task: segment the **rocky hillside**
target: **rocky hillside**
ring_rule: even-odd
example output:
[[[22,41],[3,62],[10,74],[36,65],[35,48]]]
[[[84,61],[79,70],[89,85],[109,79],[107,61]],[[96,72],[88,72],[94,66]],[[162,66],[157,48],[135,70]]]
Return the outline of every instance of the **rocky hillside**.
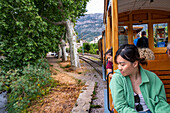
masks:
[[[80,17],[81,18],[77,19],[77,22],[75,28],[76,32],[78,32],[78,39],[80,39],[87,40],[88,42],[92,40],[96,37],[103,34],[102,33],[102,32],[105,28],[103,22],[103,14],[101,13],[96,13],[94,14],[85,14],[87,15]]]

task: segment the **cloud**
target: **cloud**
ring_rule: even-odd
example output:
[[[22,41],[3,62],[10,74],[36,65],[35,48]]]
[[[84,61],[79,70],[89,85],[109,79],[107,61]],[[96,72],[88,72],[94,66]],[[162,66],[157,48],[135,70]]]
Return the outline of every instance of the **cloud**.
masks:
[[[104,11],[104,0],[90,0],[87,4],[87,8],[86,6],[87,11],[86,14],[99,13],[103,13]]]

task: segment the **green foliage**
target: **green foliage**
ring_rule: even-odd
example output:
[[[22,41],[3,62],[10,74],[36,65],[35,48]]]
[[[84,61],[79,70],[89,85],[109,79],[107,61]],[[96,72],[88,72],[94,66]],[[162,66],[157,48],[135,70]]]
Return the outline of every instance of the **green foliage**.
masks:
[[[94,43],[96,44],[90,44],[90,48],[89,53],[93,54],[97,54],[98,48],[98,43]]]
[[[98,44],[95,44],[83,43],[84,52],[86,53],[97,54],[98,48]],[[82,47],[80,47],[79,49],[78,47],[78,52],[81,53],[82,53]]]
[[[88,43],[83,43],[83,47],[85,52],[89,52],[90,48],[90,44]]]
[[[99,105],[95,105],[91,104],[90,107],[91,108],[101,108],[103,106]]]
[[[98,49],[98,43],[93,43],[95,44],[90,44],[92,49]]]
[[[9,104],[7,106],[8,112],[11,113],[16,113],[20,112],[25,111],[27,107],[29,107],[31,101],[37,99],[35,98],[40,97],[44,95],[49,92],[49,91],[55,84],[53,80],[50,76],[51,75],[50,72],[48,63],[42,59],[38,61],[36,65],[29,65],[23,68],[24,69],[21,74],[18,70],[11,70],[6,73],[5,73],[2,71],[0,72],[1,76],[0,75],[0,80],[3,81],[0,86],[0,90],[6,90],[9,92],[8,97]]]
[[[0,33],[1,31],[0,38],[0,54],[3,54],[6,58],[2,61],[1,59],[0,64],[1,68],[6,71],[10,69],[20,68],[24,66],[28,65],[28,63],[33,64],[37,59],[44,58],[49,51],[57,51],[59,42],[64,33],[65,34],[66,30],[64,25],[58,25],[54,23],[58,22],[65,21],[69,19],[75,22],[76,18],[82,16],[86,11],[86,5],[89,0],[61,0],[61,5],[58,1],[52,0],[0,0]]]
[[[91,49],[90,48],[89,53],[93,54],[97,54],[98,49]]]
[[[62,4],[55,0],[1,0],[0,3],[0,54],[6,57],[0,60],[0,91],[4,90],[9,91],[9,96],[8,113],[14,113],[24,111],[29,105],[30,101],[35,99],[37,97],[44,95],[49,91],[52,86],[53,81],[50,77],[50,74],[47,63],[48,62],[40,61],[41,58],[45,58],[47,53],[50,51],[57,51],[60,40],[66,31],[65,25],[59,25],[55,23],[65,21],[69,19],[75,22],[76,18],[82,16],[86,11],[86,5],[89,0],[61,0]]]
[[[81,47],[77,49],[78,53],[82,53],[82,47]]]

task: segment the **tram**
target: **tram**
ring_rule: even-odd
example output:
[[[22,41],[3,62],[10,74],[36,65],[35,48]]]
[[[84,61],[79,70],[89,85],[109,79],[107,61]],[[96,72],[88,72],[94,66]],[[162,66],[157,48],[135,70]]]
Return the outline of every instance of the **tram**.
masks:
[[[105,97],[106,95],[105,104],[105,112],[112,112],[117,113],[117,112],[114,108],[113,101],[109,87],[110,77],[106,78],[108,73],[105,68],[107,59],[104,55],[106,51],[112,47],[113,49],[113,56],[114,58],[115,54],[119,47],[119,42],[118,37],[121,30],[121,29],[125,29],[126,33],[123,35],[126,35],[128,39],[128,43],[132,45],[136,34],[141,32],[142,31],[146,31],[146,32],[148,39],[149,45],[149,49],[153,51],[154,55],[154,59],[150,60],[147,60],[148,64],[147,66],[142,66],[143,68],[151,71],[157,74],[157,76],[161,79],[164,84],[168,103],[170,104],[170,60],[167,55],[166,52],[166,48],[167,42],[170,42],[170,29],[170,0],[104,0],[104,12],[103,21],[105,25],[105,29],[102,33],[102,38],[99,45],[101,46],[100,53],[101,51],[101,55],[103,62],[103,76],[104,80],[108,80],[108,87],[105,91]],[[117,65],[116,65],[113,60],[113,70],[117,70]]]

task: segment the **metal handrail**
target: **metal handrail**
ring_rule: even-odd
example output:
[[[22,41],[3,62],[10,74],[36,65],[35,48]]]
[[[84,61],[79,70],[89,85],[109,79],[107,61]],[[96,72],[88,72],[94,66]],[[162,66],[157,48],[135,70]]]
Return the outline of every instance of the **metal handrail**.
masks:
[[[113,72],[109,72],[107,75],[107,96],[108,102],[107,100],[108,104],[108,109],[111,113],[115,113],[111,110],[110,109],[109,96],[109,74],[113,74]]]

